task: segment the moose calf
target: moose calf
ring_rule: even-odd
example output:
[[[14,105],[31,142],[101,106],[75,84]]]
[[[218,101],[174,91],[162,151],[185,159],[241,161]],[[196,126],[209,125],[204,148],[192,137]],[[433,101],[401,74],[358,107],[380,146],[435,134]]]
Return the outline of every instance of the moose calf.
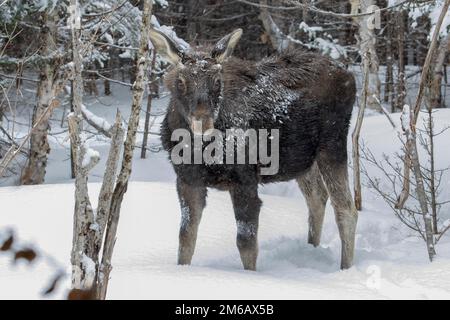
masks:
[[[177,177],[177,188],[182,215],[179,237],[178,264],[190,264],[194,253],[198,228],[205,205],[208,187],[230,191],[237,226],[237,245],[244,268],[250,270],[256,270],[258,247],[257,243],[259,214],[262,202],[258,196],[258,185],[295,179],[306,199],[309,211],[309,229],[308,242],[315,246],[319,245],[326,203],[329,197],[334,210],[342,244],[341,255],[341,268],[351,268],[353,258],[357,212],[353,203],[348,181],[347,160],[347,137],[356,89],[353,75],[333,61],[319,54],[300,51],[291,51],[256,62],[242,60],[232,57],[232,53],[242,34],[242,30],[238,29],[223,38],[214,47],[193,49],[183,52],[169,37],[155,30],[151,31],[151,40],[158,53],[174,66],[166,76],[165,82],[171,93],[171,100],[162,127],[162,145],[170,154],[177,145],[178,141],[172,141],[175,130],[184,129],[196,136],[206,135],[209,130],[246,129],[276,129],[279,133],[279,164],[276,174],[261,174],[262,163],[229,164],[220,162],[212,164],[186,162],[180,163],[172,161]],[[195,153],[195,148],[188,148],[183,151]]]

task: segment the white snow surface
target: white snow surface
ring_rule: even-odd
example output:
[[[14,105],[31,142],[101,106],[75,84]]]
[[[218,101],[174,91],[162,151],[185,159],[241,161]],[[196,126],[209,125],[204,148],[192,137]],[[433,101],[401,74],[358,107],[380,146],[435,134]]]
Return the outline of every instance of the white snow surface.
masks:
[[[196,252],[191,266],[177,266],[178,236],[181,214],[175,187],[175,176],[164,152],[148,152],[147,159],[141,159],[137,148],[133,165],[132,180],[124,199],[114,255],[108,298],[113,299],[387,299],[422,299],[427,298],[450,299],[450,233],[437,244],[437,258],[432,264],[428,260],[424,241],[402,225],[382,200],[367,188],[363,187],[363,208],[359,216],[354,267],[344,271],[339,270],[340,256],[340,242],[332,208],[328,203],[321,245],[317,249],[307,244],[308,221],[306,204],[294,182],[267,185],[259,188],[263,204],[260,218],[258,272],[243,271],[235,243],[237,228],[228,193],[210,189],[198,237]],[[2,181],[0,189],[0,230],[14,229],[22,244],[31,244],[55,259],[64,269],[67,275],[56,291],[46,298],[55,299],[64,298],[70,285],[70,255],[72,236],[74,192],[73,180],[69,178],[68,142],[64,134],[54,134],[50,140],[52,150],[50,154],[45,185],[15,187],[13,179]],[[40,257],[31,266],[21,263],[14,265],[6,254],[0,254],[0,299],[40,299],[42,292],[53,278],[55,271],[48,258]],[[391,156],[401,148],[397,129],[393,129],[384,115],[369,115],[365,118],[361,134],[363,142],[379,158],[383,152]],[[130,90],[114,87],[113,96],[100,98],[101,104],[86,96],[85,104],[98,116],[112,122],[118,106],[125,119],[129,116]],[[96,207],[101,178],[108,151],[107,140],[101,137],[93,137],[89,143],[101,154],[100,163],[91,171],[89,189],[93,207]],[[436,137],[437,152],[436,167],[447,167],[450,162],[450,131]],[[450,125],[450,109],[435,111],[436,131]],[[447,174],[442,183],[442,198],[450,199],[450,180]],[[152,112],[159,113],[164,110],[168,98],[156,100]],[[53,118],[54,132],[62,131],[58,126],[62,111],[58,109]],[[450,220],[450,211],[448,205],[443,207],[443,224]],[[399,112],[391,116],[399,129],[401,126]],[[148,146],[157,146],[160,140],[153,134]],[[158,118],[152,126],[152,131],[158,130],[162,118]],[[380,176],[376,168],[366,167],[370,174]],[[139,134],[136,145],[140,145],[142,138]]]
[[[349,270],[339,271],[340,242],[330,207],[327,212],[322,245],[318,249],[306,244],[307,226],[307,208],[300,197],[295,198],[263,195],[259,240],[260,250],[257,272],[243,271],[235,244],[236,226],[228,193],[215,191],[210,192],[199,234],[196,253],[191,266],[176,266],[177,238],[180,215],[174,184],[150,182],[133,182],[125,197],[114,255],[108,299],[246,299],[315,299],[350,298],[356,299],[377,298],[450,298],[450,258],[448,242],[439,246],[440,257],[431,264],[427,261],[423,241],[413,237],[404,237],[398,232],[400,227],[390,212],[381,212],[369,205],[360,215],[358,230],[355,266]],[[21,238],[37,243],[62,264],[70,275],[70,258],[72,223],[73,185],[65,184],[27,187],[8,187],[0,189],[0,198],[5,209],[0,217],[0,224],[19,228]],[[53,269],[41,258],[30,267],[22,265],[14,266],[4,256],[0,260],[0,299],[27,298],[40,298],[40,293],[51,279]],[[67,276],[65,281],[51,298],[63,298],[70,283]],[[92,199],[98,194],[100,184],[90,184]]]

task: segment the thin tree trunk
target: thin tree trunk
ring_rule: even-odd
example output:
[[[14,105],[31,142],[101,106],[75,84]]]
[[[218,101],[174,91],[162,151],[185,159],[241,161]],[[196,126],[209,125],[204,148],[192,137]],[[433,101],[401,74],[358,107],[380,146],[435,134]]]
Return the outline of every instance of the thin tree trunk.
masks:
[[[414,134],[419,113],[422,103],[423,96],[429,74],[430,68],[431,60],[435,53],[437,40],[444,18],[448,11],[450,4],[450,0],[446,0],[444,4],[437,22],[435,28],[434,32],[422,71],[421,78],[419,85],[419,89],[415,105],[413,111],[412,123],[411,125],[414,129]],[[411,143],[407,143],[405,147],[405,155],[403,187],[401,194],[404,197],[399,197],[396,207],[397,208],[401,209],[408,198],[409,192],[407,194],[406,190],[409,190],[409,186],[408,179],[410,173],[406,174],[406,170],[409,170],[410,165],[414,166],[412,152],[415,152],[412,149],[416,148],[416,156],[418,160],[417,148]],[[410,159],[411,163],[408,163]],[[415,177],[420,180],[420,178]],[[418,174],[422,173],[415,173]]]
[[[444,4],[441,12],[435,27],[434,33],[431,41],[429,49],[427,53],[421,76],[418,94],[414,108],[414,125],[416,124],[421,106],[424,92],[426,86],[430,71],[431,60],[435,55],[436,48],[437,46],[437,42],[442,23],[445,17],[448,13],[448,11],[450,4],[450,0],[446,0]]]
[[[359,110],[355,128],[352,134],[352,147],[353,167],[354,189],[354,198],[355,206],[357,210],[362,210],[362,195],[361,191],[360,170],[359,138],[364,116],[365,109],[367,104],[367,99],[369,79],[370,75],[369,66],[370,57],[366,57],[363,60],[365,64],[363,69],[364,75],[364,82]],[[370,52],[365,53],[370,55]]]
[[[397,14],[397,19],[398,31],[397,35],[398,57],[398,69],[397,92],[397,97],[395,100],[395,110],[402,110],[405,102],[406,92],[405,62],[404,49],[405,51],[405,24],[404,15],[405,15],[404,11],[399,11]]]
[[[412,169],[414,173],[416,184],[416,188],[417,198],[419,202],[421,211],[423,217],[425,232],[425,238],[427,247],[427,251],[429,256],[430,261],[434,261],[433,260],[436,254],[435,249],[435,243],[434,239],[432,221],[432,217],[429,212],[426,193],[424,185],[423,175],[422,175],[417,147],[416,127],[414,123],[415,117],[413,111],[409,110],[409,106],[404,105],[406,110],[403,111],[403,116],[409,112],[410,121],[410,131],[409,136],[410,154]]]
[[[371,25],[371,20],[374,15],[366,16],[360,18],[356,18],[359,28],[359,48],[362,61],[362,65],[365,65],[365,59],[371,59],[368,61],[369,65],[368,90],[367,91],[367,108],[380,111],[377,101],[381,101],[380,96],[380,89],[381,85],[378,73],[379,73],[379,63],[376,50],[376,38],[375,33]],[[360,0],[360,8],[362,13],[367,13],[374,4],[374,0]]]
[[[156,80],[154,69],[156,61],[156,55],[154,52],[152,56],[151,69],[151,73],[150,80],[147,87],[148,89],[147,105],[145,117],[144,131],[142,144],[141,151],[141,158],[144,159],[146,158],[146,153],[148,140],[149,130],[150,116],[153,96],[155,94],[153,89],[154,87],[154,83]]]
[[[434,132],[433,113],[433,109],[429,103],[428,106],[428,120],[427,129],[429,150],[430,159],[429,184],[431,201],[430,206],[431,204],[431,210],[433,226],[433,232],[436,236],[439,232],[438,227],[438,217],[437,192],[436,183],[435,160]]]
[[[116,173],[120,157],[120,152],[122,149],[124,134],[124,130],[122,126],[120,111],[117,111],[115,124],[112,133],[112,140],[102,185],[99,195],[96,220],[99,229],[99,233],[95,234],[94,244],[97,254],[97,258],[100,251],[105,245],[103,241],[105,232],[109,218],[112,198],[113,196],[114,186],[116,182]],[[103,264],[99,264],[97,259],[97,264],[95,286],[95,299],[105,299],[106,295],[107,285],[104,280],[105,278]],[[105,243],[109,240],[105,239]]]
[[[199,4],[199,0],[187,0],[186,7],[187,10],[186,15],[186,31],[187,41],[192,42],[196,38],[197,34],[197,21],[194,19],[198,16],[197,15]]]
[[[429,93],[430,101],[429,103],[431,108],[439,108],[444,107],[444,99],[442,99],[441,86],[444,73],[444,65],[447,54],[450,50],[450,33],[449,32],[445,38],[442,41],[437,51],[437,57],[434,65],[431,83],[430,84],[430,95]]]
[[[30,137],[30,149],[29,158],[21,177],[21,183],[25,185],[43,184],[45,177],[48,155],[50,151],[50,147],[48,141],[48,137],[49,124],[48,120],[51,115],[50,113],[47,118],[40,122]],[[37,120],[45,113],[56,94],[56,89],[54,84],[58,67],[55,63],[47,62],[43,62],[40,70],[38,87],[37,88],[36,104],[33,114],[33,125],[35,125]],[[56,27],[55,16],[58,10],[54,10],[50,13],[43,13],[41,32],[39,36],[41,40],[41,47],[38,53],[43,56],[48,56],[56,50]]]
[[[273,19],[267,7],[268,3],[267,0],[258,0],[261,5],[259,18],[262,23],[266,33],[269,37],[272,47],[272,48],[278,52],[282,52],[288,48],[290,42],[282,32]]]
[[[309,16],[309,12],[306,6],[309,5],[311,0],[302,0],[302,3],[305,5],[302,10],[302,21],[307,24],[309,24],[310,18]]]
[[[110,82],[108,79],[104,79],[104,94],[107,96],[111,95],[111,89]],[[104,64],[104,69],[106,69],[110,68],[110,63],[107,61],[105,61]],[[111,72],[107,71],[105,72],[104,70],[103,74],[107,73],[106,74],[107,77],[111,77]]]
[[[391,14],[387,12],[387,17],[388,21],[387,30],[386,53],[386,71],[385,82],[384,103],[388,103],[391,98],[392,100],[393,94],[393,67],[392,44],[392,38],[393,28],[391,20],[390,22]],[[393,108],[390,112],[394,112]]]
[[[73,234],[73,240],[71,257],[72,271],[72,287],[75,289],[86,290],[91,290],[95,279],[95,250],[92,240],[97,231],[95,227],[95,216],[90,201],[88,193],[88,176],[89,170],[93,168],[99,160],[98,156],[89,154],[88,150],[82,137],[83,126],[82,107],[83,86],[82,71],[81,42],[80,15],[78,4],[78,0],[70,0],[71,14],[70,19],[71,27],[72,47],[74,74],[72,91],[73,95],[73,107],[74,111],[68,117],[69,128],[71,143],[76,165],[75,173],[75,204]]]
[[[76,170],[76,163],[74,147],[72,144],[72,142],[70,142],[70,151],[71,171],[71,177],[73,180],[76,176],[75,172]],[[73,101],[74,95],[73,96],[74,88],[73,81],[69,82],[71,83],[70,104],[70,112],[73,112],[74,110],[74,105]]]
[[[0,163],[0,178],[3,176],[12,160],[19,154],[29,140],[33,133],[37,128],[43,121],[47,121],[53,111],[59,104],[58,100],[53,99],[50,105],[35,123],[27,135],[23,140],[19,146],[12,144],[8,150],[3,157]]]
[[[131,174],[133,154],[139,120],[140,110],[143,96],[147,70],[149,47],[150,20],[152,9],[152,0],[145,0],[142,17],[141,36],[140,44],[137,62],[137,69],[136,80],[133,86],[133,98],[126,139],[124,145],[121,170],[112,197],[106,232],[101,265],[101,271],[102,285],[99,289],[98,296],[101,299],[105,299],[109,280],[109,276],[112,268],[111,263],[112,256],[115,243],[118,224],[123,196],[127,190],[129,178]]]

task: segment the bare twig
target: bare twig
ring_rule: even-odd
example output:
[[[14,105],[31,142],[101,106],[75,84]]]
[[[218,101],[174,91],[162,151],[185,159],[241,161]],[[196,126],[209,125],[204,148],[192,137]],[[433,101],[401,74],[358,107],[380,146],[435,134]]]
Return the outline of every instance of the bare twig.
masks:
[[[362,208],[361,180],[360,179],[360,165],[359,142],[359,138],[364,116],[365,109],[367,104],[367,94],[369,78],[369,64],[370,58],[366,57],[364,60],[364,84],[362,92],[362,101],[359,108],[358,115],[356,123],[355,128],[352,134],[352,144],[353,166],[354,192],[354,198],[355,206],[357,210],[361,210]],[[365,54],[370,55],[369,50]]]

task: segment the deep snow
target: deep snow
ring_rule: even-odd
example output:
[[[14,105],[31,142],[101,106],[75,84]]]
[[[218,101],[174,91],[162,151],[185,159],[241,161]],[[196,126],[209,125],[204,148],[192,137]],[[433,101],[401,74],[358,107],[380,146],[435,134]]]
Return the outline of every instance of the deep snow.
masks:
[[[307,208],[295,182],[261,186],[263,204],[260,227],[260,252],[257,272],[243,271],[235,244],[236,226],[229,196],[226,192],[210,190],[192,266],[176,266],[177,240],[180,212],[174,185],[175,176],[164,152],[149,152],[146,160],[140,159],[138,149],[133,167],[132,182],[125,196],[114,255],[108,298],[167,299],[241,299],[269,299],[394,298],[450,298],[450,233],[437,245],[438,259],[432,263],[428,262],[424,242],[402,225],[379,197],[366,188],[363,189],[363,210],[360,215],[357,231],[357,245],[354,268],[344,271],[339,270],[340,242],[331,206],[328,204],[321,246],[316,249],[307,244]],[[70,273],[70,252],[72,236],[73,197],[73,181],[69,177],[69,166],[66,133],[57,127],[62,111],[58,110],[53,117],[51,147],[46,185],[27,187],[0,187],[0,228],[7,226],[14,228],[23,242],[34,244],[53,257]],[[40,293],[53,276],[53,269],[42,257],[30,268],[24,265],[13,266],[5,255],[0,255],[0,298],[41,298]],[[401,148],[397,136],[400,125],[400,112],[392,116],[398,128],[393,130],[384,115],[366,116],[362,131],[362,139],[375,155],[393,154]],[[112,123],[116,106],[120,108],[125,120],[128,116],[129,91],[115,87],[113,97],[91,98],[84,99],[88,109]],[[99,152],[102,159],[90,176],[91,199],[95,207],[107,146],[103,139],[93,138],[89,145]],[[437,167],[447,167],[450,163],[450,131],[437,138],[438,152]],[[437,129],[450,126],[450,110],[438,110],[435,115]],[[50,298],[63,298],[69,285],[69,276]],[[157,101],[152,113],[163,113],[167,101],[167,97]],[[443,198],[450,198],[450,182],[447,175],[443,181]],[[149,145],[158,146],[158,137],[152,134]],[[157,131],[162,117],[158,117],[151,130]],[[444,219],[449,218],[450,211],[448,206],[443,208]],[[379,175],[375,168],[368,167],[369,174]],[[14,183],[12,179],[2,181],[1,185],[10,185]]]
[[[234,242],[236,227],[228,194],[224,192],[210,191],[199,234],[197,249],[192,266],[176,266],[179,211],[175,189],[173,184],[134,182],[130,186],[124,201],[114,257],[108,298],[117,299],[217,299],[265,299],[398,298],[450,298],[450,245],[448,241],[439,246],[440,257],[431,265],[427,260],[422,239],[406,236],[392,214],[366,209],[360,214],[355,265],[351,270],[339,271],[340,243],[332,212],[328,207],[322,246],[316,249],[306,244],[307,226],[307,208],[301,199],[264,195],[260,227],[260,253],[257,272],[243,271]],[[3,206],[7,208],[0,217],[0,225],[16,226],[21,238],[37,244],[69,269],[72,228],[73,185],[65,184],[28,187],[10,187],[0,189],[0,198]],[[39,294],[52,277],[53,269],[42,258],[30,268],[25,266],[15,267],[4,257],[0,257],[0,298],[40,298]],[[99,184],[90,184],[91,193],[94,197],[99,192]],[[63,286],[51,298],[61,298],[65,293]],[[69,285],[67,276],[65,286]]]

